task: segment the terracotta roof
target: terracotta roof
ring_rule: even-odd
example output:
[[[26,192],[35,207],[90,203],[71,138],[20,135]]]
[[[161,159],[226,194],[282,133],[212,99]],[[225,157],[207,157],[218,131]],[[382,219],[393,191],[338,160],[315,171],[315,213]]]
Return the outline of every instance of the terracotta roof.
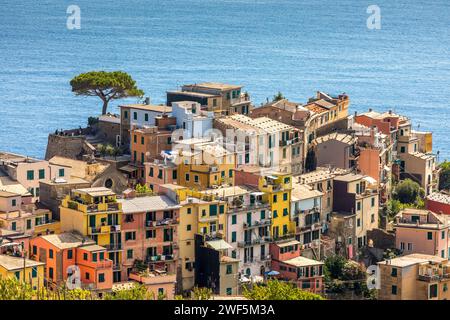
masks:
[[[434,201],[446,204],[450,204],[450,195],[443,193],[437,192],[435,192],[426,197],[429,200]]]
[[[47,235],[40,236],[41,238],[47,241],[53,245],[60,249],[65,249],[79,247],[83,245],[92,245],[96,243],[91,239],[82,237],[83,236],[70,232],[66,232],[66,233]]]

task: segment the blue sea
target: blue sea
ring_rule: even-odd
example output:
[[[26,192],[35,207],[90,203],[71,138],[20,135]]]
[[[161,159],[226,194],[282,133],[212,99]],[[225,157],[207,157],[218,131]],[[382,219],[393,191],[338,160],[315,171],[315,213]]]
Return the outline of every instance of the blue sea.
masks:
[[[153,103],[165,103],[165,90],[175,89],[183,84],[205,81],[215,81],[242,84],[258,105],[279,91],[293,101],[304,102],[318,90],[335,94],[344,92],[350,95],[352,111],[362,112],[370,108],[382,111],[391,109],[412,118],[415,129],[434,131],[434,152],[440,151],[439,161],[450,157],[449,121],[450,116],[450,1],[446,0],[225,0],[129,0],[125,1],[99,0],[44,1],[40,0],[0,0],[0,149],[40,157],[44,156],[48,133],[62,128],[66,129],[86,125],[87,117],[101,113],[100,99],[73,96],[69,84],[70,79],[79,73],[94,70],[123,70],[130,73]],[[69,30],[66,26],[68,5],[78,5],[81,11],[81,30]],[[381,9],[381,30],[367,29],[367,8],[375,3]],[[117,102],[110,105],[110,111],[117,112]],[[136,102],[130,98],[122,102]]]

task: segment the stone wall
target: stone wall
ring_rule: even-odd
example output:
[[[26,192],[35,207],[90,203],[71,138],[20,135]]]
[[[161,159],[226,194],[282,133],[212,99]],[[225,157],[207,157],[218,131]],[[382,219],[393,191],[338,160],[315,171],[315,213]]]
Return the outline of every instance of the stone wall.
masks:
[[[48,160],[55,156],[59,156],[68,158],[73,159],[80,160],[84,154],[88,154],[92,152],[86,143],[85,136],[67,136],[63,135],[49,134],[46,152],[45,159]]]

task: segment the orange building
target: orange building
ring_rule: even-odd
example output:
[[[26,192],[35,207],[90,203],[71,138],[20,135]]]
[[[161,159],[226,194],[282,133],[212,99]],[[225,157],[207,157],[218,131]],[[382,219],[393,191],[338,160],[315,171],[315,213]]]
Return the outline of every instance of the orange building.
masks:
[[[76,274],[76,268],[74,266],[78,267],[81,283],[81,287],[90,289],[99,292],[111,290],[113,281],[112,270],[112,261],[107,258],[106,248],[95,244],[95,241],[88,238],[84,238],[76,233],[65,233],[41,236],[30,240],[31,256],[29,258],[46,263],[45,277],[49,284],[54,285],[60,285],[68,280],[70,276],[72,280]]]
[[[172,150],[172,132],[167,130],[160,130],[158,127],[154,126],[153,127],[134,129],[131,130],[131,160],[137,168],[137,173],[136,178],[144,180],[144,163],[149,162],[156,158],[161,158],[161,151]]]
[[[164,162],[163,160],[155,159],[153,162],[144,162],[145,170],[145,184],[151,188],[153,192],[158,193],[159,191],[159,186],[165,184],[176,184],[177,180],[177,166],[171,162]]]

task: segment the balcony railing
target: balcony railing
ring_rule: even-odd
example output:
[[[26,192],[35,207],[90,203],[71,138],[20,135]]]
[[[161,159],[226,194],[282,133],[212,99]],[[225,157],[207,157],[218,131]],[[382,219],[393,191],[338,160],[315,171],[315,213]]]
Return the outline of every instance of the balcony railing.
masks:
[[[146,258],[146,262],[149,263],[156,263],[163,262],[174,261],[174,255],[172,254],[168,254],[166,255],[159,255],[147,256]]]
[[[120,225],[105,225],[107,226],[91,227],[90,226],[89,233],[90,235],[99,234],[104,234],[120,232],[121,230]]]
[[[115,243],[117,244],[112,244],[104,245],[105,248],[109,251],[118,251],[123,249],[123,247],[121,243]]]
[[[269,226],[271,223],[271,219],[264,219],[262,220],[256,220],[250,223],[246,222],[243,223],[244,229],[258,228],[260,227]]]
[[[418,275],[418,279],[424,281],[439,281],[443,279],[450,279],[450,273],[446,273],[442,274],[434,274],[430,275],[426,274],[420,274]]]
[[[147,228],[148,227],[157,227],[170,225],[174,224],[178,224],[180,222],[175,218],[164,218],[166,219],[156,220],[149,220],[145,222]]]
[[[271,242],[271,238],[269,237],[259,237],[261,238],[251,239],[253,240],[239,241],[238,243],[238,247],[242,248],[251,246],[259,244],[263,244],[269,242]]]

